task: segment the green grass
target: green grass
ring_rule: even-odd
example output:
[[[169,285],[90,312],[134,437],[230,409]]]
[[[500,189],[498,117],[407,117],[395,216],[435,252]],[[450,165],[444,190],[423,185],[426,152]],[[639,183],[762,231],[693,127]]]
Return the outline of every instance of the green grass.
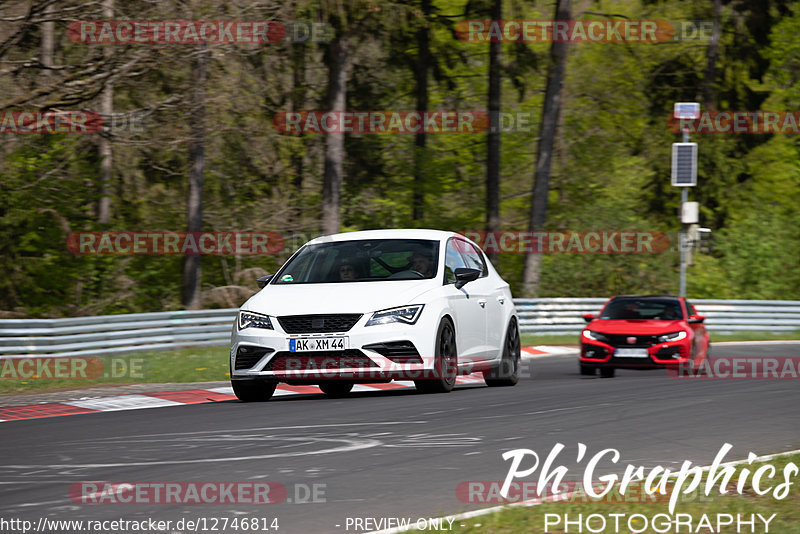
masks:
[[[13,379],[8,377],[13,376],[7,368],[0,367],[5,370],[0,376],[0,394],[23,393],[44,390],[81,388],[89,386],[116,384],[183,382],[220,381],[229,379],[229,348],[224,346],[187,348],[169,351],[136,353],[128,355],[98,358],[102,363],[102,376],[95,378],[58,379],[42,378]]]
[[[669,527],[658,524],[653,528],[654,518],[662,522],[663,516],[655,518],[656,514],[669,514],[667,496],[661,496],[654,502],[643,502],[646,498],[639,498],[637,502],[587,502],[582,498],[580,503],[567,501],[547,503],[535,506],[505,507],[499,512],[456,521],[454,525],[465,525],[457,530],[461,533],[505,534],[549,532],[555,534],[579,532],[577,525],[572,524],[565,530],[563,523],[565,514],[571,520],[577,519],[579,514],[583,514],[583,533],[588,532],[585,521],[590,514],[599,514],[605,517],[608,526],[605,530],[599,531],[600,519],[595,519],[591,525],[593,530],[606,533],[629,532],[627,518],[637,514],[644,515],[650,528],[643,530],[644,520],[635,517],[639,520],[630,524],[636,532],[652,533],[657,532],[676,532],[674,523]],[[678,532],[736,532],[736,522],[717,531],[714,523],[712,531],[705,527],[695,530],[703,514],[707,514],[712,521],[716,521],[716,514],[740,514],[743,519],[750,520],[750,514],[760,514],[767,518],[776,513],[769,525],[769,532],[782,533],[800,533],[800,486],[797,474],[788,480],[795,481],[785,499],[778,500],[770,493],[759,495],[754,491],[749,478],[741,495],[737,494],[735,483],[742,468],[740,466],[728,487],[728,495],[718,495],[718,483],[708,497],[701,490],[680,497],[673,514],[690,514],[693,518],[691,531],[684,524]],[[783,468],[789,461],[800,466],[800,454],[775,458],[766,463],[776,467],[776,476],[771,480],[765,475],[762,479],[761,489],[784,482]],[[763,523],[755,516],[756,521],[754,531],[747,524],[742,526],[740,532],[765,532]],[[554,525],[555,519],[552,515],[550,527],[545,531],[545,514],[558,514],[562,523]],[[620,529],[615,531],[614,518],[609,514],[626,514],[620,521]],[[759,464],[754,463],[749,468],[753,474]],[[706,480],[705,474],[701,483],[701,489]]]
[[[521,341],[523,346],[546,345],[578,345],[580,342],[580,334],[568,335],[535,335],[527,333],[521,333]]]

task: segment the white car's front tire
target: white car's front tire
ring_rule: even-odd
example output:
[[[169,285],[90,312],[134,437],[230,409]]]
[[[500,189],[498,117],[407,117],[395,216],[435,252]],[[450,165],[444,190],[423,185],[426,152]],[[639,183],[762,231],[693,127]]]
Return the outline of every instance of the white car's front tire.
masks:
[[[275,392],[278,383],[274,381],[254,380],[232,380],[231,383],[233,391],[237,398],[244,402],[263,402],[269,400]]]
[[[446,393],[451,391],[455,384],[458,366],[458,362],[455,331],[454,327],[450,319],[446,317],[440,323],[437,333],[435,347],[435,357],[433,373],[433,377],[415,380],[415,385],[418,390],[424,393]]]

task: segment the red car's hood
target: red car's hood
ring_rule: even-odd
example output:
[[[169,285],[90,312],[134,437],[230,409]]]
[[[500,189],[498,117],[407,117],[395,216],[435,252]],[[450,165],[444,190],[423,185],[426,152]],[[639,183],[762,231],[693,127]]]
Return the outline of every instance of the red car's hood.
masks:
[[[610,334],[630,334],[653,335],[678,331],[687,328],[683,320],[646,320],[642,319],[622,320],[611,320],[595,319],[590,322],[586,328],[598,332]]]

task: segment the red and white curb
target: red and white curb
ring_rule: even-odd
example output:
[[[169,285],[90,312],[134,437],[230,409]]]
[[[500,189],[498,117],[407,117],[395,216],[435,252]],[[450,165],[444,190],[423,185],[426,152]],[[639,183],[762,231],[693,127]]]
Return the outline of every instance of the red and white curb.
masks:
[[[0,422],[69,415],[163,407],[235,400],[236,398],[230,385],[217,388],[121,395],[117,396],[97,398],[84,398],[79,400],[21,406],[0,407]],[[523,359],[532,359],[561,354],[576,354],[577,350],[560,347],[536,346],[538,347],[523,347]],[[414,388],[414,381],[394,381],[389,383],[369,384],[356,384],[353,388],[352,392],[370,392],[386,390],[398,390]],[[295,386],[279,384],[273,396],[280,396],[304,394],[322,394],[321,390],[316,386],[309,385]],[[456,387],[464,387],[486,385],[481,372],[460,376],[456,380]]]
[[[541,346],[526,347],[522,347],[522,359],[535,359],[559,355],[576,355],[580,352],[579,349],[575,348],[559,346],[553,346],[539,345]]]

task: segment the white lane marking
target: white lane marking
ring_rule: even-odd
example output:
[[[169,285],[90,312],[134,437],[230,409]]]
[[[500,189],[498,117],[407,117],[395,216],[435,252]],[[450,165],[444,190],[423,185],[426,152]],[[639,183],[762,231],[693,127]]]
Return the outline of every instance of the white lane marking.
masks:
[[[163,465],[198,464],[229,462],[315,455],[343,452],[350,452],[382,445],[381,441],[368,439],[320,438],[309,437],[301,438],[293,438],[285,437],[284,440],[309,441],[329,441],[346,443],[345,445],[322,450],[248,456],[220,458],[205,458],[186,460],[175,460],[132,462],[124,462],[100,464],[41,464],[37,466],[25,465],[6,465],[1,468],[14,469],[29,469],[33,467],[42,467],[50,469],[90,468],[102,468]]]
[[[69,499],[61,499],[57,500],[47,501],[35,503],[23,503],[12,505],[20,508],[31,507],[46,505],[58,504],[60,503],[69,502]]]
[[[301,394],[321,394],[322,392],[317,387],[317,391],[306,393],[302,393],[282,388],[278,386],[272,396],[281,396]]]
[[[313,429],[331,427],[342,428],[340,427],[359,426],[394,425],[423,424],[427,424],[429,421],[419,420],[412,421],[388,421],[353,423],[337,423],[305,425],[297,425],[270,427],[253,427],[215,430],[211,430],[188,432],[175,432],[152,434],[137,434],[136,439],[151,437],[176,436],[182,438],[188,436],[197,435],[220,434],[233,433],[245,431],[249,432],[264,431]],[[121,436],[96,439],[91,440],[91,443],[95,443],[113,440],[124,440],[127,442],[132,438],[129,436]],[[83,441],[75,441],[67,443],[83,443]]]
[[[233,397],[234,393],[233,390],[231,386],[225,386],[221,387],[208,389],[205,389],[205,391],[208,391],[221,394],[225,394],[232,395]]]
[[[573,354],[579,352],[579,349],[567,347],[559,346],[552,346],[542,345],[538,346],[529,347],[547,353],[547,354],[541,356],[557,354]]]
[[[488,508],[453,515],[449,515],[439,518],[443,520],[456,520],[467,519],[497,512],[513,507],[524,506],[529,507],[542,504],[541,498],[536,500],[504,504]],[[397,527],[369,532],[365,534],[395,534],[415,530],[419,530],[412,526],[408,527]],[[755,462],[761,462],[778,457],[800,453],[800,449],[761,456],[754,459]],[[720,466],[734,465],[746,463],[750,463],[749,459],[744,459],[720,464]],[[568,500],[574,492],[565,492],[563,497]],[[708,470],[712,466],[703,466],[702,470]],[[676,472],[673,476],[677,476]]]
[[[557,408],[524,413],[522,414],[512,413],[508,413],[477,417],[479,419],[489,419],[509,417],[517,417],[523,415],[537,415],[557,412],[593,408],[601,406],[616,406],[622,404],[603,403],[597,404],[571,407]]]
[[[605,406],[613,406],[616,404],[606,403],[599,404],[588,405],[569,407],[552,409],[530,412],[521,415],[536,415],[555,412],[582,409],[598,407]]]
[[[64,402],[62,404],[83,408],[104,411],[116,411],[138,409],[151,408],[167,406],[179,406],[184,404],[160,398],[143,395],[132,394],[128,395]]]
[[[367,391],[369,392],[380,391],[380,388],[378,388],[363,384],[355,384],[352,389],[353,392],[362,392]]]

